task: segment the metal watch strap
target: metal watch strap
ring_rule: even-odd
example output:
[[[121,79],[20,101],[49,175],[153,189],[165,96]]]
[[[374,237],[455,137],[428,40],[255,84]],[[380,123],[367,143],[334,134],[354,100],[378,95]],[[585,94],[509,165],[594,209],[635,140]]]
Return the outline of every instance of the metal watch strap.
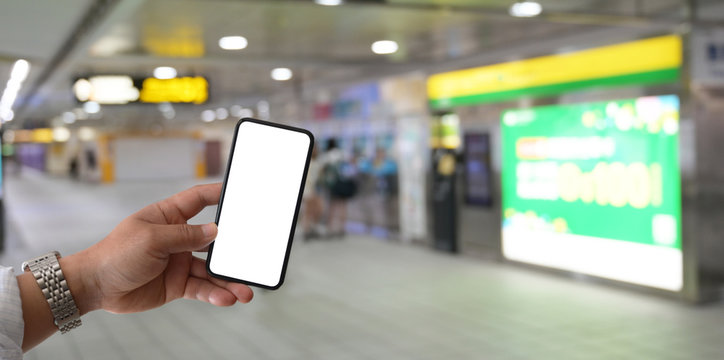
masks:
[[[81,325],[80,313],[72,296],[59,264],[60,252],[54,251],[49,253],[27,261],[22,264],[23,270],[32,272],[39,286],[49,305],[54,318],[54,323],[60,329],[61,333],[65,333]]]

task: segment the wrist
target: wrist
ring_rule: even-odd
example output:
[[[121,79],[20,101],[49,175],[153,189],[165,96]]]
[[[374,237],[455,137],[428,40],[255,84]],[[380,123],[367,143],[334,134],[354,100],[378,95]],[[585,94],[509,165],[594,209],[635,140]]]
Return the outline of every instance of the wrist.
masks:
[[[59,261],[69,288],[81,316],[89,312],[100,308],[100,302],[99,289],[95,282],[96,277],[92,263],[87,256],[83,256],[82,252],[63,257]]]

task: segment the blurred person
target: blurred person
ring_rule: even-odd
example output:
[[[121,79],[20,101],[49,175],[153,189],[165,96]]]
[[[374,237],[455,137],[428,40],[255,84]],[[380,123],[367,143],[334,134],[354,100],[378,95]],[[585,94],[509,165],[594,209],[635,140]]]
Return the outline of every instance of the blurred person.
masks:
[[[330,237],[343,237],[345,233],[345,229],[347,213],[347,201],[355,195],[357,191],[357,184],[355,180],[356,171],[355,167],[352,163],[345,161],[344,153],[339,147],[336,139],[332,138],[328,142],[327,150],[322,159],[322,172],[328,196],[328,201],[326,221],[326,229]]]
[[[62,298],[79,317],[93,310],[103,310],[113,313],[127,313],[140,312],[159,307],[179,298],[195,299],[219,306],[231,306],[237,302],[248,303],[254,295],[248,286],[212,278],[206,272],[205,261],[192,255],[192,251],[206,251],[217,234],[216,224],[190,225],[186,222],[207,206],[217,204],[220,196],[221,183],[196,186],[146,207],[125,219],[103,240],[80,252],[58,259],[51,253],[30,261],[30,271],[37,271],[37,264],[44,266],[43,274],[54,274],[58,277],[55,283],[44,275],[38,278],[45,281],[42,285],[29,270],[16,277],[11,267],[0,267],[0,359],[21,359],[24,353],[57,332],[60,325],[65,332],[80,324],[80,320],[66,327],[63,320],[56,325],[50,303],[41,287],[61,286],[59,282],[65,280],[69,293],[63,288],[55,295],[56,301]]]
[[[383,237],[387,237],[398,228],[398,205],[397,190],[398,192],[397,164],[395,160],[390,156],[387,148],[382,146],[377,146],[373,159],[365,159],[360,166],[360,171],[364,172],[369,178],[371,182],[371,190],[367,198],[367,202],[366,207],[370,210],[369,231],[376,235]]]
[[[321,195],[319,191],[322,166],[319,159],[318,145],[315,144],[309,166],[307,177],[303,194],[303,204],[304,210],[302,218],[302,222],[304,234],[304,239],[307,240],[323,235],[323,231],[321,223],[323,212],[323,203]]]
[[[70,177],[74,180],[78,180],[80,172],[79,167],[79,157],[76,155],[71,158],[71,159],[68,166],[68,170]]]

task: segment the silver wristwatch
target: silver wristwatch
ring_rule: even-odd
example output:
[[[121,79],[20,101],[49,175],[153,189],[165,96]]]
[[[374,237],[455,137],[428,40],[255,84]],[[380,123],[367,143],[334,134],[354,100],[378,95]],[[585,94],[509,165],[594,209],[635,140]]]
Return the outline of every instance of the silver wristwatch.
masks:
[[[24,271],[31,271],[37,282],[49,305],[54,318],[54,323],[60,329],[61,333],[65,333],[81,325],[80,313],[72,296],[59,264],[60,252],[54,251],[33,259],[23,262],[22,267]]]

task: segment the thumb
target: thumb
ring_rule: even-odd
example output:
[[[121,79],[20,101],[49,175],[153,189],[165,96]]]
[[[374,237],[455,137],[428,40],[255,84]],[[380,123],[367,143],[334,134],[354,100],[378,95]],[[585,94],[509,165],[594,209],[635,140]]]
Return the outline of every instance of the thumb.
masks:
[[[154,237],[153,242],[162,253],[171,254],[179,253],[189,251],[195,251],[206,246],[214,240],[217,234],[217,226],[213,223],[199,225],[180,224],[162,225],[158,225],[154,232]]]

